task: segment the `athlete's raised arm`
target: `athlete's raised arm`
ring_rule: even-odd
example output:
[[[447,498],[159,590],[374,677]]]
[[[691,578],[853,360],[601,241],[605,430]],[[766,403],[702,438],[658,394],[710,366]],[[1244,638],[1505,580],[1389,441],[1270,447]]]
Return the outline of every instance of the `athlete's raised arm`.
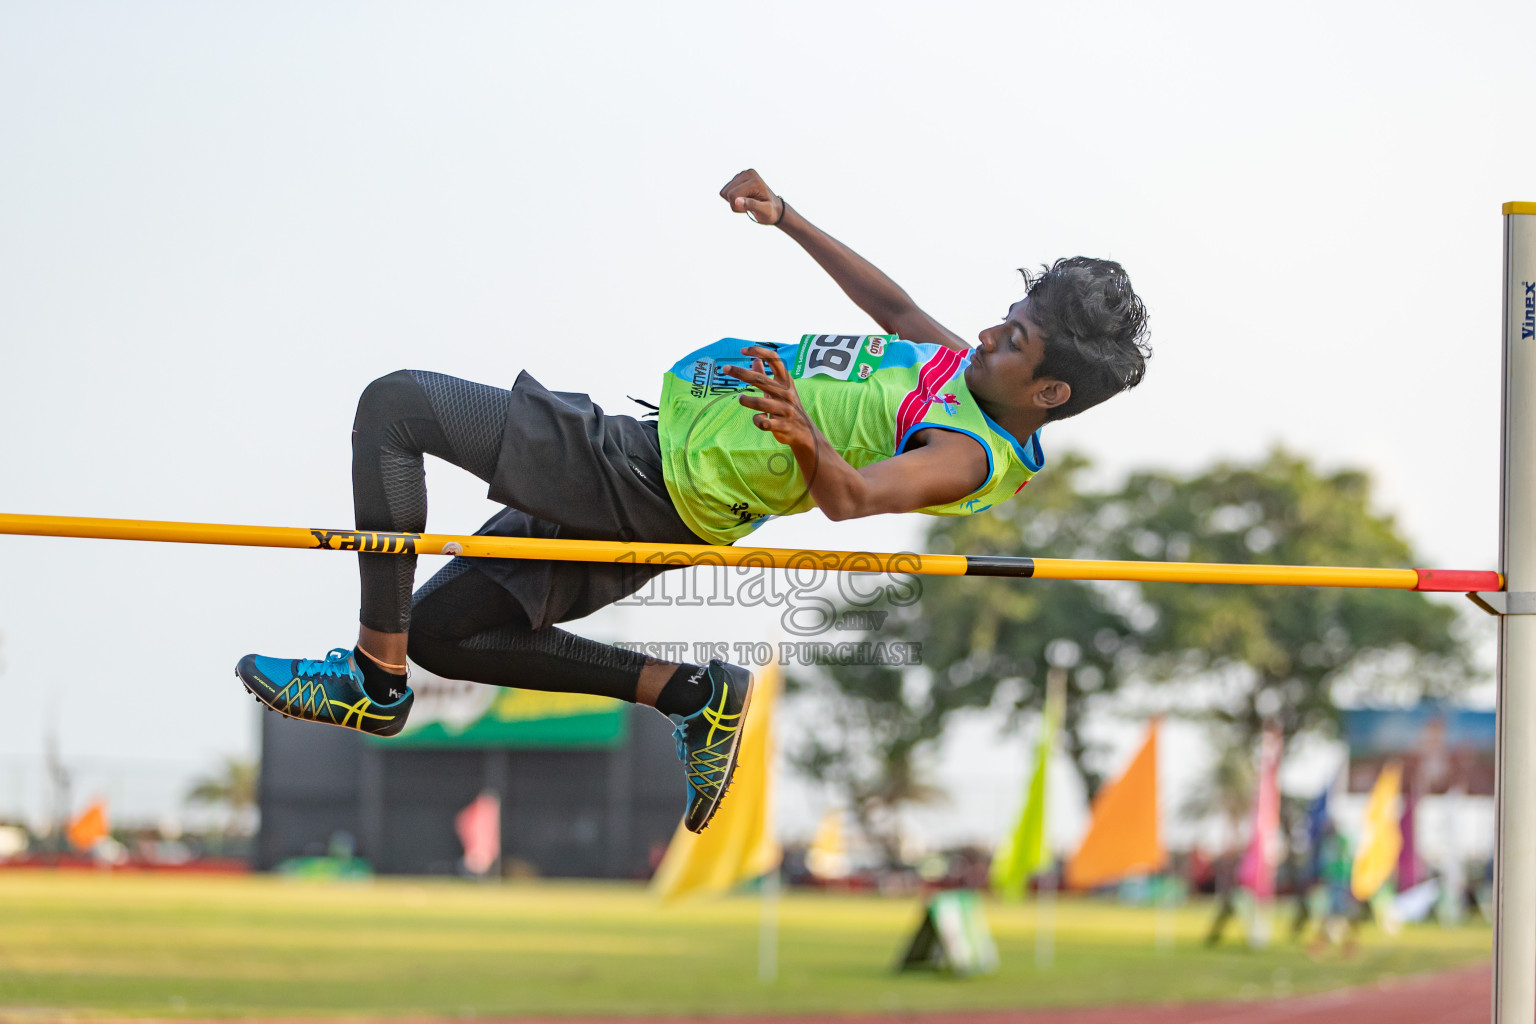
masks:
[[[856,469],[834,449],[811,420],[801,404],[792,379],[777,352],[762,346],[742,350],[754,357],[753,369],[726,365],[720,371],[760,389],[762,394],[746,394],[737,399],[742,405],[757,411],[752,421],[791,449],[816,505],[833,521],[886,513],[902,513],[956,502],[979,489],[988,480],[989,460],[982,446],[966,434],[935,428],[919,431],[912,450]]]
[[[755,170],[749,169],[739,173],[719,192],[735,212],[749,214],[757,223],[780,228],[805,249],[855,303],[889,333],[914,342],[938,343],[959,350],[970,349],[966,342],[917,306],[908,294],[890,278],[858,254],[808,221],[774,193]]]

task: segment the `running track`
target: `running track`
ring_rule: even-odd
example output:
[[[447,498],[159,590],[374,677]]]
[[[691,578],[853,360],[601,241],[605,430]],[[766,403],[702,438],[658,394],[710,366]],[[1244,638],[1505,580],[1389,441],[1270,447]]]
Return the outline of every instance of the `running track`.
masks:
[[[993,1013],[958,1015],[944,1019],[944,1024],[1192,1024],[1365,1024],[1384,1021],[1393,1024],[1487,1024],[1491,1019],[1491,967],[1482,965],[1423,977],[1400,979],[1388,986],[1367,986],[1281,1000],[1157,1007],[1123,1007],[1031,1013]],[[912,1018],[913,1024],[925,1018]]]
[[[1394,1024],[1487,1024],[1491,1019],[1491,966],[1486,964],[1428,975],[1395,979],[1391,984],[1367,986],[1293,998],[1232,1003],[1207,1003],[1176,1006],[1132,1006],[1035,1012],[987,1011],[945,1014],[851,1015],[828,1018],[751,1016],[718,1019],[719,1024],[911,1024],[1372,1024],[1379,1021]],[[649,1017],[618,1019],[519,1019],[514,1024],[711,1024],[710,1019]],[[391,1024],[460,1024],[459,1020],[448,1021],[399,1019]],[[285,1021],[281,1024],[326,1024],[320,1021]],[[496,1024],[483,1017],[480,1024]],[[29,1024],[43,1018],[28,1018]]]
[[[1122,1007],[1036,1012],[998,1011],[949,1014],[906,1014],[894,1017],[866,1016],[839,1016],[834,1024],[884,1024],[893,1020],[908,1024],[1368,1024],[1379,1021],[1394,1024],[1487,1024],[1491,1019],[1491,967],[1484,964],[1425,976],[1401,978],[1388,985],[1367,986],[1281,1000],[1146,1007]],[[738,1019],[737,1024],[820,1024],[812,1017],[750,1017]],[[706,1024],[700,1018],[666,1020],[650,1017],[644,1024]],[[565,1021],[557,1024],[615,1024],[611,1021]],[[525,1021],[520,1024],[554,1024],[558,1022]]]

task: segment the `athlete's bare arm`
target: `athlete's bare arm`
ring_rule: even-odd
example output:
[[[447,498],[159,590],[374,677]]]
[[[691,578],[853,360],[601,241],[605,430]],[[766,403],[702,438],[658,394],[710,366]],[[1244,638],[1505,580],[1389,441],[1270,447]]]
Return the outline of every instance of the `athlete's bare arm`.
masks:
[[[777,226],[802,246],[856,304],[878,323],[883,331],[913,342],[940,344],[953,349],[968,350],[966,342],[917,306],[905,290],[861,256],[811,223],[771,191],[756,170],[748,169],[737,174],[719,193],[736,212],[751,214],[758,223]]]
[[[760,389],[762,393],[740,396],[739,403],[757,411],[752,421],[791,449],[816,503],[831,520],[844,520],[885,513],[901,513],[959,501],[985,484],[990,467],[983,447],[972,438],[954,431],[932,428],[917,431],[908,451],[857,470],[832,448],[801,405],[794,383],[779,355],[771,349],[756,346],[743,350],[754,357],[753,368],[727,366],[720,371]]]

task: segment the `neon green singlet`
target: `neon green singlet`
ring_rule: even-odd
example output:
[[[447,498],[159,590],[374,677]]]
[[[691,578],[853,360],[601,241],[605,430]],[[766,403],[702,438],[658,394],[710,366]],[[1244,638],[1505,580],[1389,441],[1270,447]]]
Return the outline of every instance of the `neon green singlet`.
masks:
[[[971,356],[967,351],[897,340],[890,336],[806,335],[798,346],[775,346],[794,376],[803,407],[834,450],[857,469],[900,453],[917,429],[953,429],[975,438],[987,452],[990,474],[977,490],[959,501],[918,510],[935,516],[979,513],[1017,493],[1045,463],[1037,432],[1021,444],[983,412],[968,391],[963,374]],[[714,544],[730,544],[771,517],[794,514],[815,507],[806,480],[789,449],[752,422],[754,412],[737,402],[746,385],[718,371],[724,365],[751,366],[740,350],[755,343],[727,338],[681,359],[664,377],[659,424],[666,487],[679,514],[695,533]]]

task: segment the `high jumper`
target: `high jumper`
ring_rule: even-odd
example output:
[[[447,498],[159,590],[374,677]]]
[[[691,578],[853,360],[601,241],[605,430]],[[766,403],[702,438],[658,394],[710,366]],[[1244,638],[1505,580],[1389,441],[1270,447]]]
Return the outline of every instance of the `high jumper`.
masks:
[[[420,534],[428,521],[423,455],[432,454],[477,475],[503,509],[477,531],[488,536],[729,545],[771,518],[819,508],[835,521],[886,513],[974,514],[1011,498],[1045,465],[1040,428],[1081,412],[1138,383],[1144,374],[1146,312],[1121,265],[1077,256],[1025,275],[1026,293],[971,346],[924,311],[889,277],[794,210],[752,169],[736,175],[719,193],[733,211],[791,236],[880,327],[883,335],[813,335],[794,345],[721,340],[681,358],[664,377],[658,414],[644,419],[606,413],[583,394],[550,391],[524,371],[508,390],[428,371],[402,370],[379,377],[362,392],[354,422],[352,476],[357,530]],[[399,733],[413,704],[406,659],[446,677],[497,685],[602,695],[653,706],[672,721],[686,777],[686,827],[699,832],[714,813],[729,783],[753,685],[750,672],[734,664],[669,664],[556,629],[632,593],[667,566],[456,557],[414,593],[414,553],[360,553],[361,601],[358,641],[317,660],[247,655],[237,662],[237,677],[263,704],[285,715],[386,736]]]

